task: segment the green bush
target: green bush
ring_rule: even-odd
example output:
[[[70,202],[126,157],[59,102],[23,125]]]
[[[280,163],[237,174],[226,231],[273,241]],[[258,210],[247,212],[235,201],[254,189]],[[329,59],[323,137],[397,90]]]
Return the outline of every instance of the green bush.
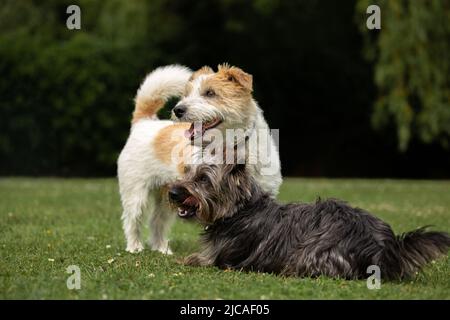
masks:
[[[139,68],[126,58],[130,55],[127,48],[113,48],[81,33],[65,43],[60,44],[30,45],[29,38],[21,41],[16,38],[10,42],[4,40],[0,50],[0,71],[3,77],[0,87],[0,96],[2,96],[1,143],[2,157],[15,157],[14,166],[28,168],[29,172],[51,172],[56,168],[61,168],[59,174],[65,174],[71,169],[88,164],[96,165],[99,174],[106,172],[101,169],[102,165],[109,168],[115,163],[116,155],[127,134],[133,95],[140,76]],[[116,68],[115,65],[128,65],[128,68]],[[29,163],[38,160],[42,162]]]
[[[378,4],[381,9],[381,30],[377,36],[371,36],[374,32],[366,28],[364,23],[359,23],[363,32],[368,38],[366,51],[368,58],[375,61],[375,82],[378,88],[379,94],[374,107],[373,124],[378,128],[383,127],[392,120],[396,123],[399,147],[402,150],[406,150],[412,138],[417,137],[424,143],[438,142],[447,148],[450,140],[450,83],[449,79],[450,71],[450,6],[448,1],[444,0],[416,1],[394,1],[382,0],[378,1],[360,0],[358,4],[358,17],[363,17],[367,6],[371,4]]]
[[[48,0],[43,6],[36,7],[31,3],[27,4],[10,2],[2,10],[1,18],[11,11],[15,13],[14,17],[20,17],[17,11],[22,10],[29,13],[30,21],[3,21],[0,37],[0,85],[1,107],[0,158],[13,160],[2,164],[1,173],[18,172],[25,174],[100,174],[110,173],[115,164],[117,154],[128,135],[130,115],[133,107],[132,99],[141,79],[152,60],[143,62],[149,55],[142,54],[133,59],[136,51],[144,51],[137,46],[142,42],[126,34],[114,33],[115,28],[105,26],[111,23],[111,10],[117,10],[126,16],[126,11],[120,11],[120,6],[111,6],[113,0],[101,8],[102,15],[89,17],[83,14],[92,12],[99,2],[86,1],[86,6],[82,12],[82,31],[70,31],[65,27],[65,14],[58,20],[58,13],[65,13],[65,5]],[[117,23],[125,23],[131,20],[130,16]],[[133,34],[138,38],[144,36]]]
[[[127,138],[135,93],[144,75],[157,66],[173,63],[185,64],[193,68],[227,62],[241,67],[254,75],[254,93],[271,127],[281,129],[280,149],[284,175],[387,175],[396,174],[420,176],[428,170],[419,171],[403,165],[404,156],[414,155],[415,162],[422,164],[424,143],[440,141],[442,146],[447,145],[450,129],[448,68],[448,5],[442,0],[409,2],[399,1],[382,1],[382,30],[376,34],[365,29],[366,8],[369,2],[361,0],[339,2],[333,1],[222,0],[200,1],[170,0],[129,1],[113,0],[31,0],[25,1],[3,0],[0,9],[0,175],[114,175],[116,158]],[[75,2],[81,7],[81,30],[68,30],[66,8]],[[363,27],[367,42],[367,52],[372,54],[372,60],[364,60],[361,54],[363,39],[353,18],[357,7],[358,25]],[[405,155],[399,155],[395,147],[395,132],[388,124],[396,125],[401,149],[410,148]],[[445,163],[450,153],[432,145],[432,152]],[[369,117],[371,113],[373,123],[382,129],[379,135],[372,130]],[[449,167],[444,163],[433,175],[441,176]],[[372,105],[377,93],[378,99],[372,112]]]

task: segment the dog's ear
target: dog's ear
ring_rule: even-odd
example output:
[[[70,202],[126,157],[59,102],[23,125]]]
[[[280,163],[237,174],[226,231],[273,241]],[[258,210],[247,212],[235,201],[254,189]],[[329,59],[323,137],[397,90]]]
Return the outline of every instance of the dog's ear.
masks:
[[[225,75],[228,81],[232,81],[236,83],[237,83],[250,92],[254,91],[253,90],[253,84],[252,75],[249,74],[245,72],[241,69],[237,67],[231,66],[225,63],[226,64],[219,65],[218,68],[219,72],[223,72]]]
[[[212,68],[208,66],[203,66],[192,74],[189,80],[190,81],[191,81],[197,78],[202,75],[211,74],[215,73],[214,72]]]

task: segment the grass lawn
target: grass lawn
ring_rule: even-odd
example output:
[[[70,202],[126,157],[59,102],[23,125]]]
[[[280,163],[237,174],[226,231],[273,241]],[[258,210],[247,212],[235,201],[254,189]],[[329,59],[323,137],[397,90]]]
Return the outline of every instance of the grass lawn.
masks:
[[[171,244],[174,256],[167,256],[147,250],[139,254],[132,255],[124,251],[125,243],[120,220],[121,210],[116,179],[50,179],[2,178],[0,182],[0,299],[220,299],[450,299],[450,257],[437,261],[426,268],[415,279],[399,283],[382,283],[380,290],[368,290],[365,281],[334,280],[324,277],[313,279],[286,278],[269,274],[223,271],[216,268],[195,268],[182,266],[176,263],[177,259],[195,251],[198,247],[197,239],[200,228],[192,223],[177,221],[171,233]],[[419,226],[431,224],[444,231],[450,232],[450,181],[348,180],[308,179],[286,179],[279,197],[281,201],[313,201],[317,196],[342,198],[354,205],[365,208],[390,223],[397,233],[412,230]],[[67,275],[66,268],[70,265],[78,265],[81,271],[81,290],[68,290],[66,286]]]

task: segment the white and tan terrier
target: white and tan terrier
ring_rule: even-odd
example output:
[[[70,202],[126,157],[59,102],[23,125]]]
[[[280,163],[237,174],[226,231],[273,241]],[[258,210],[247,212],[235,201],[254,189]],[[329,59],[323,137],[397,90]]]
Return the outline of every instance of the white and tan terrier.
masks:
[[[187,67],[172,65],[158,68],[148,75],[137,92],[131,130],[128,140],[118,159],[118,177],[123,211],[122,220],[127,243],[127,252],[138,252],[144,249],[140,232],[141,221],[146,212],[150,217],[150,238],[149,243],[151,248],[167,254],[171,254],[167,237],[167,233],[176,214],[166,198],[168,184],[183,176],[185,165],[203,152],[203,145],[197,146],[193,141],[209,132],[216,131],[224,132],[230,129],[242,129],[246,139],[258,138],[259,132],[268,132],[269,128],[258,105],[252,96],[252,76],[238,68],[220,64],[217,72],[206,66],[193,73]],[[263,172],[267,164],[260,160],[255,149],[250,148],[246,157],[249,172],[265,192],[275,197],[282,182],[279,155],[274,139],[269,136],[269,159],[271,170]],[[181,98],[172,111],[172,116],[177,122],[157,119],[157,113],[172,96]],[[178,157],[180,150],[184,157]],[[201,123],[199,130],[195,124]]]

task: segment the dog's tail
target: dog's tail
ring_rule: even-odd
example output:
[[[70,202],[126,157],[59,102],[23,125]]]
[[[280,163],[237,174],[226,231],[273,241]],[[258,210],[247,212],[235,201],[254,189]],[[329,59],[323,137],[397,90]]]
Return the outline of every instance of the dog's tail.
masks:
[[[394,279],[398,279],[406,277],[411,277],[422,267],[429,262],[447,253],[450,247],[450,235],[444,232],[440,232],[426,231],[425,227],[413,231],[405,233],[396,237],[394,241],[387,243],[382,256],[381,271],[387,278]]]
[[[156,118],[157,111],[162,108],[169,98],[174,97],[181,96],[184,90],[186,84],[191,76],[192,71],[186,67],[178,65],[167,65],[169,66],[159,67],[147,75],[137,92],[135,99],[135,108],[132,121],[134,123],[143,118]]]

